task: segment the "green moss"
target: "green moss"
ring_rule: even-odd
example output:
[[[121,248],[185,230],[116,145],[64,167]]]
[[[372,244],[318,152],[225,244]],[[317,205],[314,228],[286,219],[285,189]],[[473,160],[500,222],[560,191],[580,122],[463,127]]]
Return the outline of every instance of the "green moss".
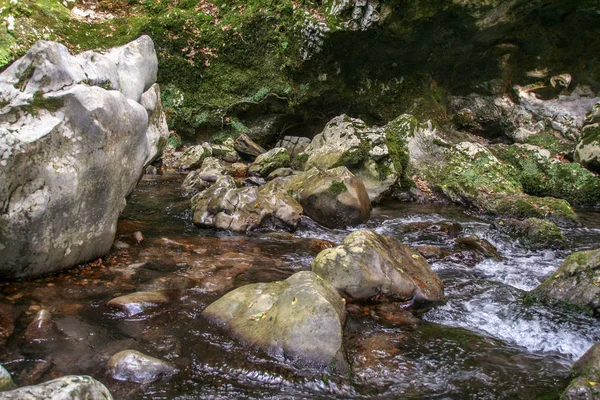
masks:
[[[337,196],[342,193],[346,192],[348,190],[346,186],[343,182],[339,181],[333,181],[328,189],[331,194],[332,192],[333,196]]]
[[[397,118],[385,126],[385,141],[395,170],[399,177],[399,184],[402,189],[406,189],[414,186],[414,182],[406,175],[406,170],[409,160],[409,156],[407,144],[407,138],[413,135],[418,126],[418,120],[412,115],[405,114]]]
[[[304,170],[306,162],[307,162],[309,158],[309,154],[305,153],[301,153],[297,155],[296,155],[293,161],[293,167],[298,170]]]
[[[566,155],[571,155],[574,150],[574,144],[566,139],[558,138],[554,135],[550,133],[541,133],[529,137],[526,141],[527,144],[535,145],[548,150],[552,153]]]
[[[567,200],[573,204],[593,206],[600,203],[600,178],[577,163],[561,162],[553,157],[547,159],[539,155],[537,151],[514,145],[506,148],[497,149],[496,154],[501,158],[516,167],[517,178],[522,185],[525,193],[537,196],[550,196]]]
[[[172,131],[171,131],[168,138],[166,145],[167,148],[172,148],[170,149],[176,150],[180,149],[183,145],[181,138],[176,132]]]

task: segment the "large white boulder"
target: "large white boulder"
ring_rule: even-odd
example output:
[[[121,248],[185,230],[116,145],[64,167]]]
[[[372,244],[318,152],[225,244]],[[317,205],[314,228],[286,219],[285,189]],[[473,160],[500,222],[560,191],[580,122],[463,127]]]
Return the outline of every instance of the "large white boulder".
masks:
[[[113,242],[118,217],[125,205],[125,198],[134,188],[144,169],[158,154],[166,142],[168,131],[156,81],[157,60],[152,40],[144,36],[129,44],[112,50],[105,55],[87,52],[73,57],[62,44],[40,40],[23,58],[14,63],[0,75],[0,261],[0,276],[8,278],[26,278],[57,271],[103,255],[109,250]]]

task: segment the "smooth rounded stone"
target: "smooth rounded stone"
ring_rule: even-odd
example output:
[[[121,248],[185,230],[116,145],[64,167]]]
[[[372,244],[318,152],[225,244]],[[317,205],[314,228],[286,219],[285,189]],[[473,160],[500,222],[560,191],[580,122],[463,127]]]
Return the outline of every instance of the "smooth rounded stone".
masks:
[[[144,36],[139,39],[104,55],[88,52],[75,56],[69,55],[67,48],[57,43],[40,41],[24,56],[1,73],[0,80],[0,103],[4,104],[0,129],[0,203],[4,204],[0,220],[0,274],[7,278],[29,278],[71,267],[106,254],[112,246],[118,218],[125,206],[126,200],[146,168],[163,148],[168,134],[160,100],[150,101],[158,89],[153,85],[156,79],[157,60],[151,38]],[[131,71],[135,66],[141,69],[135,73]]]
[[[266,182],[265,178],[260,177],[252,176],[247,178],[243,181],[243,185],[246,186],[263,186]]]
[[[2,392],[0,395],[1,400],[46,400],[50,399],[55,400],[113,400],[112,395],[103,384],[89,376],[82,376],[70,375],[39,384],[30,386],[26,386],[6,392]]]
[[[209,157],[213,156],[213,150],[209,143],[203,143],[202,145],[198,145],[190,147],[173,162],[172,166],[177,169],[186,170],[192,170],[196,169],[201,166],[204,160]]]
[[[344,355],[342,334],[346,315],[344,302],[335,289],[328,283],[312,272],[304,271],[295,274],[284,281],[246,285],[230,292],[206,308],[202,313],[207,319],[231,332],[232,335],[247,343],[265,350],[276,356],[288,358],[298,364],[319,368],[331,368],[344,371],[347,365]]]
[[[25,340],[30,343],[46,341],[55,337],[58,333],[58,329],[55,323],[52,319],[52,315],[47,309],[40,309],[31,323],[29,323],[25,331],[24,336]]]
[[[600,123],[596,123],[594,124],[585,126],[582,131],[581,138],[575,149],[574,159],[581,164],[590,170],[600,174]]]
[[[556,272],[549,277],[540,285],[528,294],[528,301],[540,301],[547,304],[579,310],[596,316],[600,315],[600,249],[572,253],[567,257]]]
[[[11,390],[18,388],[17,387],[13,381],[11,376],[9,372],[1,365],[0,366],[0,392],[3,392]],[[2,395],[0,395],[1,399]]]
[[[289,176],[293,174],[295,172],[290,168],[285,167],[283,168],[279,168],[273,171],[267,176],[266,180],[271,180],[276,178]]]
[[[304,152],[306,148],[310,145],[311,139],[305,137],[291,136],[284,136],[281,140],[277,142],[276,147],[281,147],[286,149],[292,158],[299,154]]]
[[[240,134],[236,139],[234,143],[234,149],[238,152],[250,156],[257,157],[267,151],[255,142],[246,134]]]
[[[597,342],[583,355],[576,361],[572,368],[572,372],[576,377],[562,394],[561,399],[569,400],[588,399],[600,399],[600,342]]]
[[[534,250],[563,248],[565,244],[565,238],[559,228],[553,222],[536,218],[531,218],[523,220],[508,218],[499,221],[495,226],[518,240],[520,244],[529,249]]]
[[[329,228],[343,228],[364,223],[370,218],[371,203],[365,188],[361,181],[354,176],[346,167],[339,167],[319,174],[306,181],[298,195],[299,201],[304,209],[304,213],[318,223]]]
[[[212,156],[226,162],[232,163],[236,163],[240,159],[239,155],[236,151],[233,146],[221,145],[212,145]]]
[[[272,172],[280,168],[289,167],[291,159],[286,149],[282,148],[274,148],[264,153],[259,155],[248,169],[248,174],[256,176],[266,177]]]
[[[172,364],[166,361],[155,358],[134,350],[124,350],[112,356],[107,364],[108,371],[114,379],[121,381],[126,381],[147,384],[163,378],[170,377],[178,372],[177,368]]]
[[[503,258],[495,247],[490,242],[485,239],[482,239],[475,235],[469,235],[471,236],[460,237],[455,240],[456,245],[460,248],[472,249],[487,258],[492,258],[496,260],[502,260]]]
[[[198,178],[210,183],[216,182],[219,177],[229,174],[230,170],[218,159],[214,157],[207,157],[202,163],[202,164],[198,170]]]
[[[318,254],[311,264],[311,270],[331,283],[343,296],[356,301],[370,301],[384,298],[390,301],[407,303],[407,307],[422,308],[444,301],[442,281],[431,269],[423,257],[408,247],[389,237],[380,235],[368,230],[357,230],[347,236],[341,245],[331,249],[327,249]]]
[[[136,315],[144,312],[147,308],[159,306],[160,305],[169,303],[171,301],[165,293],[158,291],[153,292],[143,291],[139,291],[112,299],[107,304],[107,306],[119,309],[125,312],[130,316]]]
[[[276,229],[294,230],[300,221],[302,207],[295,200],[288,196],[278,193],[273,194],[258,187],[246,187],[238,189],[232,177],[222,176],[213,186],[193,197],[191,201],[194,224],[205,227],[212,227],[220,229],[227,229],[238,232],[244,232],[259,229],[271,230]]]

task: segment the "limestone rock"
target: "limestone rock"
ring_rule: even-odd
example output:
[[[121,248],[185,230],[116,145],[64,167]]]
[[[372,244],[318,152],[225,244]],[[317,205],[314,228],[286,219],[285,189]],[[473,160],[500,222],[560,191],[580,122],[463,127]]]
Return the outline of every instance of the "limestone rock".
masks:
[[[320,224],[330,228],[343,228],[364,223],[369,219],[371,206],[369,198],[363,183],[344,167],[340,167],[315,175],[311,179],[307,179],[299,193],[299,201],[304,209],[304,213]]]
[[[212,145],[212,155],[217,158],[226,162],[233,163],[237,162],[240,158],[238,154],[233,146],[223,145]]]
[[[273,194],[265,192],[263,188],[253,187],[236,188],[234,179],[228,176],[223,176],[211,187],[192,198],[193,222],[198,225],[206,227],[214,227],[220,229],[228,229],[239,232],[243,232],[258,229],[271,229],[276,228],[295,229],[300,220],[302,208],[297,202],[290,197],[281,193]]]
[[[596,399],[600,398],[600,342],[593,345],[586,353],[579,358],[573,366],[572,370],[577,377],[574,379],[563,393],[561,399],[569,400],[586,399]]]
[[[343,166],[351,170],[363,183],[372,202],[378,202],[395,186],[404,171],[406,157],[399,131],[402,125],[399,121],[392,121],[383,128],[369,127],[360,119],[351,118],[346,115],[340,115],[329,122],[321,133],[315,136],[304,152],[298,155],[294,161],[296,165],[302,165],[305,170],[315,167],[322,170]]]
[[[89,376],[78,376],[73,375],[66,376],[36,385],[21,387],[17,389],[1,393],[0,397],[4,400],[45,400],[49,399],[56,400],[79,400],[83,399],[90,400],[112,400],[113,398],[108,390],[103,384]]]
[[[344,303],[335,289],[328,283],[309,270],[294,274],[284,281],[252,284],[235,289],[207,307],[202,313],[205,317],[228,330],[236,337],[250,344],[266,350],[276,356],[283,356],[303,365],[321,368],[332,367],[342,370],[346,368],[343,346],[342,333],[346,315]]]
[[[169,362],[158,359],[133,350],[124,350],[112,356],[108,362],[107,367],[112,377],[117,380],[133,382],[145,384],[150,383],[163,378],[172,376],[178,372],[177,368]]]
[[[231,172],[228,168],[223,165],[219,159],[213,157],[209,157],[204,159],[200,168],[189,173],[182,184],[183,193],[187,196],[191,196],[209,187],[220,177]]]
[[[258,156],[250,167],[249,166],[248,174],[266,177],[275,170],[281,168],[289,167],[291,159],[286,149],[282,148],[274,148]]]
[[[311,270],[328,281],[346,297],[354,300],[365,301],[380,297],[397,302],[404,302],[414,308],[424,307],[444,301],[442,280],[430,269],[427,261],[415,251],[387,236],[382,236],[366,229],[353,232],[345,238],[341,245],[331,249],[323,250],[314,260],[311,265]]]
[[[0,392],[3,392],[15,389],[17,387],[14,383],[9,372],[1,365],[0,366]]]
[[[88,52],[75,56],[69,55],[65,46],[51,42],[39,42],[22,58],[14,63],[0,75],[0,141],[0,254],[2,275],[9,278],[32,277],[70,267],[105,254],[112,246],[118,217],[125,205],[125,198],[132,191],[145,168],[157,155],[168,135],[155,81],[157,64],[152,41],[146,36],[104,55]],[[140,72],[131,72],[133,67],[140,67]]]
[[[276,147],[281,147],[286,149],[288,153],[292,158],[305,151],[306,148],[310,145],[311,141],[310,139],[305,137],[291,136],[284,136],[281,140],[277,142]]]
[[[249,136],[245,134],[240,134],[235,141],[234,146],[235,150],[243,154],[251,156],[256,157],[266,152],[266,150],[252,140]]]
[[[209,143],[204,143],[200,145],[190,147],[173,162],[173,167],[178,169],[185,170],[192,170],[196,169],[201,166],[204,160],[209,157],[213,156],[213,150]]]
[[[278,168],[269,174],[266,179],[269,180],[276,179],[274,178],[286,177],[294,174],[294,170],[290,168]]]
[[[590,170],[600,174],[600,123],[596,123],[584,127],[582,131],[581,139],[577,145],[574,156],[575,160]]]
[[[107,306],[119,309],[131,316],[143,313],[147,308],[159,306],[159,305],[169,303],[169,298],[162,292],[147,292],[141,291],[111,299],[107,304]]]
[[[553,305],[563,306],[578,309],[596,315],[600,315],[600,288],[598,285],[600,281],[600,249],[578,252],[572,254],[564,260],[559,269],[548,278],[528,295],[529,299]]]

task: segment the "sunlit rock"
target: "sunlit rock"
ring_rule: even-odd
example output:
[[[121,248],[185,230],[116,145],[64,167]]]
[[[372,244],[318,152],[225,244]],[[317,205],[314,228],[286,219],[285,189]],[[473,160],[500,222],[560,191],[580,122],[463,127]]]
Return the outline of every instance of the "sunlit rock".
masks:
[[[245,342],[263,349],[278,357],[284,357],[299,364],[323,369],[328,368],[345,371],[346,365],[343,348],[342,333],[346,315],[343,300],[331,285],[312,272],[304,271],[295,274],[284,281],[252,284],[235,289],[207,307],[203,312],[204,316]]]
[[[78,376],[73,375],[66,376],[43,383],[37,385],[21,387],[10,391],[2,392],[0,396],[3,400],[45,400],[49,399],[66,400],[78,400],[82,399],[91,400],[112,400],[113,398],[111,394],[103,384],[89,376]]]
[[[126,350],[113,355],[108,362],[107,367],[109,372],[114,379],[121,381],[135,382],[145,384],[153,382],[160,379],[172,376],[178,372],[177,368],[172,364],[166,361],[151,357],[140,352],[132,350]]]

